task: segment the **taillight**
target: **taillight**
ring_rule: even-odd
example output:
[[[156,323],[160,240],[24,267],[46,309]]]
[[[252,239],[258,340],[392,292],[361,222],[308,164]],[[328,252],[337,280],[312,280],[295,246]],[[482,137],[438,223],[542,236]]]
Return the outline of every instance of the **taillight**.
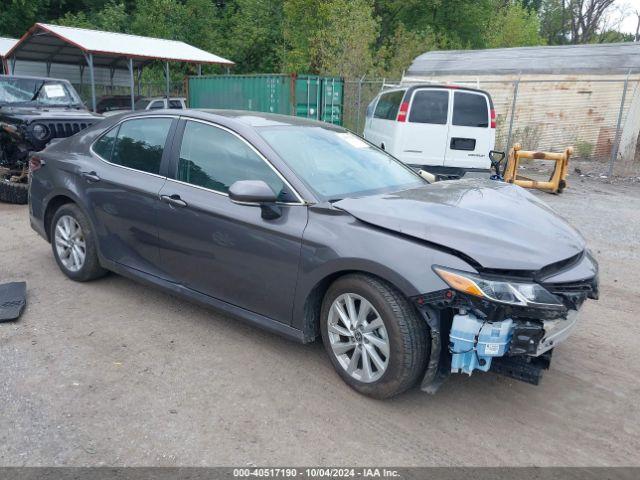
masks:
[[[44,164],[45,163],[43,159],[35,155],[32,155],[29,160],[29,169],[30,173],[32,173],[40,169]]]
[[[493,129],[497,128],[496,127],[496,114],[495,109],[491,109],[490,116],[491,114],[491,120],[490,127]]]
[[[409,106],[409,102],[405,101],[400,106],[399,113],[398,111],[397,117],[397,121],[400,122],[406,122]]]

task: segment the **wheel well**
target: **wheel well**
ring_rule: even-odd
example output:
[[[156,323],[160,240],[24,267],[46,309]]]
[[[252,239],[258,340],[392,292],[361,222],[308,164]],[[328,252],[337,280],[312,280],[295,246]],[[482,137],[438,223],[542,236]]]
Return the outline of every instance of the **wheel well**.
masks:
[[[55,213],[62,205],[70,203],[75,203],[72,199],[63,195],[59,195],[52,198],[47,205],[44,216],[44,226],[48,241],[51,241],[51,224],[53,217]]]
[[[395,285],[387,280],[369,272],[360,270],[346,270],[335,272],[327,276],[318,282],[313,288],[307,297],[304,308],[304,331],[305,337],[308,341],[312,341],[320,335],[320,316],[322,304],[325,295],[332,283],[344,276],[352,274],[361,274],[376,278],[390,285],[400,291]]]

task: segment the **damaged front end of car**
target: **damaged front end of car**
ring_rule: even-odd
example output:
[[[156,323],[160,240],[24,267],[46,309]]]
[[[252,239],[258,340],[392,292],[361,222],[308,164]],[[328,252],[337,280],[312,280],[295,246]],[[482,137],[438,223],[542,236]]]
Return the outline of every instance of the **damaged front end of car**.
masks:
[[[435,265],[432,269],[450,288],[412,298],[430,328],[431,334],[431,354],[421,389],[433,394],[451,373],[464,373],[471,375],[474,370],[490,371],[533,384],[538,385],[544,370],[549,368],[553,348],[567,338],[578,322],[578,311],[586,300],[598,298],[598,264],[589,252],[585,251],[573,257],[535,272],[508,272],[490,271],[466,272]]]

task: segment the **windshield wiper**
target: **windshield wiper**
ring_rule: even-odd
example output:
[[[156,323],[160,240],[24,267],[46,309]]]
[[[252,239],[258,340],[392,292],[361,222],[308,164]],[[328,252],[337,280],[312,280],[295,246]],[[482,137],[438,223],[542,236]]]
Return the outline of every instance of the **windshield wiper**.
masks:
[[[40,93],[40,92],[45,84],[45,82],[42,82],[35,93],[34,94],[30,101],[35,101],[39,95]]]

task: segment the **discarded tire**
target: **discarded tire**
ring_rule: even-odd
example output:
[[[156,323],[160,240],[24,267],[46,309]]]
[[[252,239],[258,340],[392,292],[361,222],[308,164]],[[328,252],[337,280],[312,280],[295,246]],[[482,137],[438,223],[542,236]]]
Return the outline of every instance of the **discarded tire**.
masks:
[[[0,180],[0,201],[2,202],[16,204],[28,204],[28,183],[17,183],[6,180]]]

